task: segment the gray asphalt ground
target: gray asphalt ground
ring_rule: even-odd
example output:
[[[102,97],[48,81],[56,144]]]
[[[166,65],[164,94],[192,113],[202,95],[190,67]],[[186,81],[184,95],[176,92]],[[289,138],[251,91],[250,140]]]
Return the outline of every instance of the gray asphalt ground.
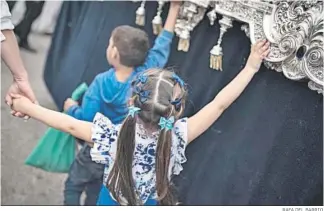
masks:
[[[63,186],[66,175],[50,173],[24,165],[24,161],[36,144],[38,140],[44,133],[47,127],[40,123],[33,120],[26,122],[20,119],[13,118],[10,114],[10,110],[6,105],[3,100],[6,92],[12,81],[12,77],[7,67],[1,62],[1,205],[61,205],[63,201]],[[43,71],[47,53],[50,43],[50,37],[31,34],[30,39],[30,44],[38,50],[37,54],[31,54],[22,50],[21,53],[25,66],[29,73],[30,81],[34,91],[40,104],[51,109],[55,109],[55,106],[42,79]]]

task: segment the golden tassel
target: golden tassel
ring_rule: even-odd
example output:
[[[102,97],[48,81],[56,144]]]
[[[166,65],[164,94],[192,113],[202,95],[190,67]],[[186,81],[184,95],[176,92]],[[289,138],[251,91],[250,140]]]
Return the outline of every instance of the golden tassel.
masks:
[[[145,24],[145,2],[144,0],[141,4],[141,5],[136,11],[136,18],[135,23],[140,26],[144,26]]]
[[[162,29],[162,18],[159,16],[155,16],[152,22],[153,31],[154,35],[157,35],[161,33]]]
[[[188,52],[190,46],[190,42],[189,38],[180,38],[179,40],[178,47],[178,51],[181,51]]]
[[[222,16],[224,17],[219,21],[220,26],[221,26],[220,30],[220,34],[218,40],[217,45],[216,45],[211,49],[210,54],[210,68],[222,71],[222,57],[223,55],[221,45],[224,34],[227,30],[228,28],[232,27],[232,19],[226,16]]]
[[[210,68],[213,69],[223,71],[222,66],[222,49],[219,45],[215,45],[217,46],[214,46],[210,52]]]
[[[159,1],[158,4],[157,14],[156,15],[152,21],[152,26],[154,35],[156,35],[160,34],[163,28],[162,25],[162,20],[161,15],[163,6],[165,2],[163,1]]]
[[[190,45],[190,35],[188,30],[183,30],[185,31],[182,31],[179,37],[178,50],[179,51],[181,51],[188,52]]]

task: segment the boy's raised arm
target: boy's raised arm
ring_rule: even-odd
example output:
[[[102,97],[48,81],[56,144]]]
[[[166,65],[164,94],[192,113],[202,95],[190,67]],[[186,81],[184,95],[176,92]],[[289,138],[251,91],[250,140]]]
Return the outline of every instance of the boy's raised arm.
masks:
[[[181,1],[171,1],[168,16],[164,26],[164,30],[165,30],[172,33],[174,32],[175,24],[176,24],[176,20],[178,16],[180,8],[180,7],[182,3]]]
[[[162,68],[166,65],[171,49],[171,45],[174,35],[174,30],[176,22],[182,1],[171,1],[168,16],[164,26],[164,28],[161,33],[156,39],[153,47],[149,52],[146,61],[143,65],[145,69],[154,68]]]

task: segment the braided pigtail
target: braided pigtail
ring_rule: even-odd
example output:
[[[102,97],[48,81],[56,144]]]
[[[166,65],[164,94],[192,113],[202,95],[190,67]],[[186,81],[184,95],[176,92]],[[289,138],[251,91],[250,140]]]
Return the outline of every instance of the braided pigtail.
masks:
[[[151,69],[138,76],[132,83],[132,96],[129,110],[129,114],[125,120],[119,132],[117,147],[117,151],[115,163],[109,176],[107,185],[113,196],[121,205],[141,205],[142,203],[136,190],[132,174],[132,167],[134,150],[135,146],[136,124],[138,122],[143,125],[148,133],[159,130],[159,132],[156,149],[156,158],[155,162],[156,178],[156,189],[159,205],[176,205],[177,201],[174,195],[174,187],[170,181],[171,171],[170,163],[172,150],[172,130],[176,121],[180,118],[184,109],[184,104],[186,95],[185,84],[178,76],[171,72],[163,70]]]
[[[160,83],[156,83],[159,88],[156,88],[155,96],[156,102],[154,103],[155,113],[159,114],[160,116],[159,124],[160,128],[160,132],[157,145],[156,164],[156,185],[158,196],[159,204],[164,205],[176,205],[177,201],[174,195],[174,188],[170,180],[170,163],[172,148],[172,130],[176,121],[181,115],[183,110],[185,95],[185,85],[183,81],[173,73],[171,76],[169,71],[168,74],[164,74],[167,72],[162,72],[160,76]],[[167,97],[165,96],[167,93]]]
[[[136,194],[134,191],[135,190],[135,186],[132,174],[132,165],[133,155],[135,144],[136,123],[137,113],[141,110],[133,106],[129,108],[129,113],[124,122],[119,133],[117,145],[117,150],[116,159],[113,167],[109,175],[107,185],[113,197],[117,200],[119,204],[124,205],[137,205],[140,203]]]
[[[159,135],[157,147],[156,162],[156,186],[158,195],[159,205],[176,205],[176,198],[174,197],[172,184],[170,182],[169,170],[171,154],[172,142],[172,130],[174,123],[174,112],[173,107],[171,104],[169,107],[171,112],[168,118],[161,117],[159,124],[161,128]]]

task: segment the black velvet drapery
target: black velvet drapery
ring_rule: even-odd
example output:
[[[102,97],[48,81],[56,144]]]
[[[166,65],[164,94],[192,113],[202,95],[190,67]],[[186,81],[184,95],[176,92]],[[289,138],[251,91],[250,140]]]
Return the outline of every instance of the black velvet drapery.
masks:
[[[294,82],[287,79],[280,73],[262,67],[251,83],[241,96],[207,132],[188,146],[186,153],[188,160],[181,175],[175,181],[179,188],[179,197],[184,205],[323,205],[323,199],[323,111],[323,97],[308,89],[306,83]],[[117,2],[108,2],[64,2],[58,21],[44,72],[44,79],[58,107],[62,108],[63,102],[77,85],[85,81],[90,83],[97,74],[108,69],[105,53],[111,31],[117,26],[122,24],[135,25],[135,12],[139,4],[125,1]],[[226,34],[223,40],[223,73],[209,69],[209,50],[216,44],[219,33],[219,25],[210,26],[206,17],[192,33],[190,51],[186,53],[176,51],[178,38],[174,39],[173,47],[168,66],[174,67],[190,86],[190,93],[185,114],[187,116],[192,115],[210,101],[242,69],[249,54],[250,41],[240,29],[240,24],[236,23]],[[147,2],[146,9],[147,13],[145,29],[153,43],[155,37],[152,33],[151,21],[155,14],[157,2]],[[167,7],[163,14],[165,21]]]

